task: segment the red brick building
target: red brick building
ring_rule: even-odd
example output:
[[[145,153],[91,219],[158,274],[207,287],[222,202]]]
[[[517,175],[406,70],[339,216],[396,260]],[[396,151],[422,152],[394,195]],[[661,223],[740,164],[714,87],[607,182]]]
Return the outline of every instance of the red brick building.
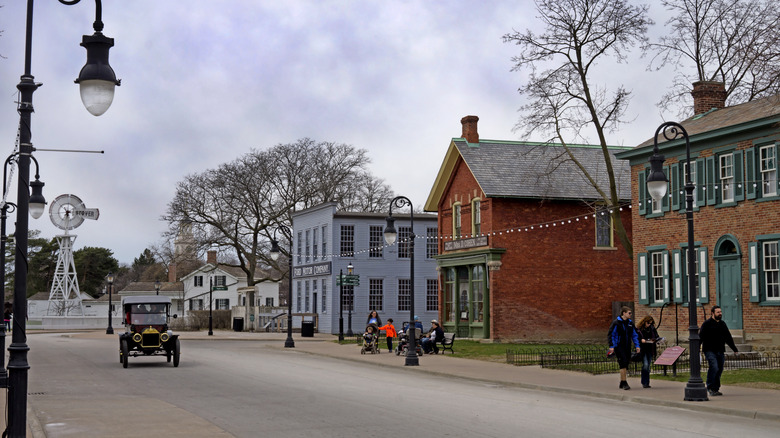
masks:
[[[438,227],[441,238],[437,260],[441,283],[440,316],[445,330],[464,337],[530,341],[583,339],[602,340],[611,320],[613,302],[632,300],[632,262],[614,234],[613,224],[601,198],[560,145],[478,139],[476,115],[462,118],[463,137],[452,139],[424,210],[438,212]],[[604,159],[600,146],[570,145],[572,155],[596,177],[602,187],[607,186]],[[613,157],[620,198],[627,208],[622,208],[622,225],[631,233],[629,168],[626,163]],[[613,153],[627,148],[610,148]]]
[[[700,82],[694,84],[695,116],[680,123],[689,135],[691,155],[691,178],[696,187],[694,194],[694,243],[696,254],[697,298],[701,309],[697,317],[700,326],[714,304],[722,306],[724,318],[733,334],[752,344],[780,344],[780,292],[778,264],[778,244],[780,240],[780,193],[777,175],[778,146],[780,142],[780,95],[726,108],[723,83]],[[634,259],[636,315],[653,314],[658,322],[662,307],[666,307],[660,331],[671,339],[688,337],[687,225],[685,219],[685,194],[686,147],[683,138],[667,142],[659,135],[658,143],[661,154],[665,155],[664,170],[670,182],[667,196],[659,203],[653,202],[647,193],[646,182],[653,143],[652,139],[629,151],[617,154],[618,158],[628,160],[632,170],[632,190],[635,206],[632,212]]]

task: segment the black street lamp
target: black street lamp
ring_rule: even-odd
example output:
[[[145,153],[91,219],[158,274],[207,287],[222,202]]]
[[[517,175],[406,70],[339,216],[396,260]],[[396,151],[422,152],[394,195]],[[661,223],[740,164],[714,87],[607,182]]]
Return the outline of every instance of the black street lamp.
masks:
[[[106,334],[115,334],[112,325],[112,293],[114,277],[110,271],[105,280],[108,282],[109,295],[108,318],[108,326],[106,330]]]
[[[408,336],[409,342],[406,354],[405,362],[405,366],[418,366],[419,362],[416,345],[416,332],[414,322],[414,245],[415,235],[413,229],[413,210],[411,201],[407,198],[403,196],[396,196],[390,203],[389,210],[389,214],[386,219],[387,225],[384,231],[384,237],[386,242],[390,245],[394,244],[397,239],[397,232],[394,226],[395,219],[392,215],[393,207],[402,208],[406,206],[410,206],[410,233],[409,238],[410,274],[410,288],[409,292],[410,306],[410,316],[408,328]]]
[[[354,305],[354,285],[350,285],[352,286],[349,305],[348,310],[348,329],[346,335],[349,337],[355,336],[352,330],[352,313]],[[353,274],[354,267],[350,261],[347,267],[348,272],[348,276],[354,275]],[[342,281],[343,284],[343,278]]]
[[[340,342],[344,340],[344,334],[343,330],[344,326],[343,311],[343,281],[344,283],[343,269],[340,269],[339,278],[339,301],[340,305],[339,322],[339,334],[338,338]]]
[[[7,431],[10,437],[24,437],[26,432],[26,413],[29,364],[27,358],[29,347],[26,343],[25,323],[27,304],[27,258],[29,225],[27,215],[33,212],[31,207],[36,194],[41,197],[42,182],[38,187],[29,181],[30,160],[34,149],[31,140],[31,115],[33,111],[33,93],[41,84],[34,81],[31,71],[33,0],[28,0],[26,9],[25,64],[24,72],[17,87],[20,93],[18,107],[20,118],[19,131],[18,184],[16,234],[16,255],[15,260],[13,316],[15,328],[9,352],[8,422]],[[102,10],[101,1],[96,0],[96,18],[93,26],[95,34],[84,37],[81,44],[87,51],[87,61],[76,82],[80,84],[80,90],[82,101],[89,112],[97,116],[106,111],[113,100],[114,87],[119,84],[108,62],[108,52],[114,40],[103,36]],[[65,5],[76,5],[81,0],[58,0]],[[31,197],[30,186],[34,190]]]
[[[668,180],[663,171],[664,156],[659,153],[658,142],[659,132],[668,141],[683,137],[685,141],[686,153],[685,191],[686,195],[686,213],[688,241],[687,252],[688,294],[689,302],[689,341],[690,363],[690,377],[685,390],[684,401],[708,401],[707,390],[700,373],[700,348],[701,344],[697,322],[697,291],[695,277],[696,267],[695,258],[693,210],[693,195],[695,187],[691,177],[690,143],[688,133],[678,122],[665,122],[659,126],[655,132],[653,154],[650,159],[651,171],[647,178],[647,189],[651,196],[656,202],[660,202],[667,193]]]
[[[212,306],[213,300],[213,277],[209,275],[209,325],[208,336],[213,336],[213,327],[212,312],[213,304]]]
[[[159,279],[155,281],[154,286],[155,284],[156,295],[159,295],[160,290],[161,286],[161,281],[160,283]]]
[[[288,267],[288,279],[289,283],[288,292],[288,297],[287,301],[288,305],[287,338],[284,345],[285,348],[294,348],[295,344],[292,335],[292,305],[293,283],[292,279],[293,275],[292,264],[292,231],[286,225],[279,225],[277,229],[274,232],[274,237],[271,241],[272,247],[270,251],[271,258],[274,260],[278,260],[280,256],[281,252],[275,232],[281,229],[283,233],[289,236]]]

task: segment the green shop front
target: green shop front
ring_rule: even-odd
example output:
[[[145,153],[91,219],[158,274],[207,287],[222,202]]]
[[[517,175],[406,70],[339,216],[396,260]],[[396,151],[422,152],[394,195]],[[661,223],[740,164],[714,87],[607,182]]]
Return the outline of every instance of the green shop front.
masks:
[[[442,326],[445,332],[454,332],[458,338],[490,339],[490,271],[500,268],[502,256],[506,250],[498,248],[487,248],[487,236],[445,242],[444,253],[435,257],[440,275],[442,294]]]

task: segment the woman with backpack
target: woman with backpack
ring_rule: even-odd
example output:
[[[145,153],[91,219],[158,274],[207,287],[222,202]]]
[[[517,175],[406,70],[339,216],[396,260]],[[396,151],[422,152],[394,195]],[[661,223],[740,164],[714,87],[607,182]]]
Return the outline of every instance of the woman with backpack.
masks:
[[[631,390],[627,382],[627,369],[632,355],[631,346],[633,342],[637,354],[640,353],[640,344],[636,330],[630,318],[632,313],[629,307],[623,306],[621,309],[621,315],[616,318],[611,331],[609,351],[610,355],[614,352],[617,358],[620,369],[620,389]]]

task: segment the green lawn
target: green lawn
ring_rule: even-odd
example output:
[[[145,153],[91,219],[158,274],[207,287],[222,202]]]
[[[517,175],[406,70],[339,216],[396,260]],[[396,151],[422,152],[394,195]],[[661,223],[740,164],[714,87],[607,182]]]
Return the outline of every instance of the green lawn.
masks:
[[[721,379],[721,383],[725,385],[735,385],[774,389],[780,390],[780,369],[763,370],[747,369],[742,369],[738,370],[727,370],[723,372]],[[670,374],[666,376],[653,374],[650,379],[679,381],[686,382],[689,380],[689,373],[678,373],[675,378]],[[706,369],[702,369],[701,378],[706,381]]]

